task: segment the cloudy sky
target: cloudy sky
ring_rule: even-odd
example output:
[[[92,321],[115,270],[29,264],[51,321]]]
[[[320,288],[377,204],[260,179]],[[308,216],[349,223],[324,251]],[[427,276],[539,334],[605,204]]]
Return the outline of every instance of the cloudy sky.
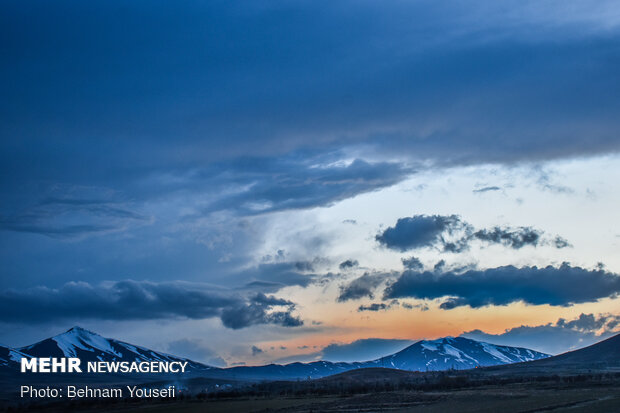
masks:
[[[222,366],[292,361],[369,359],[393,352],[416,340],[460,335],[554,353],[589,344],[620,330],[620,320],[620,6],[614,1],[302,1],[182,1],[63,1],[3,1],[1,6],[0,117],[0,342],[18,347],[63,331],[76,324],[108,336]]]

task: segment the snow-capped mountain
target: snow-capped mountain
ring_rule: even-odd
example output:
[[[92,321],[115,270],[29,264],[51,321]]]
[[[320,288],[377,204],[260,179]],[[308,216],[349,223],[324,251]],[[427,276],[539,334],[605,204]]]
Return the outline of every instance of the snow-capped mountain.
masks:
[[[419,341],[396,353],[375,360],[349,363],[341,362],[316,361],[309,363],[292,363],[284,365],[273,364],[262,366],[245,366],[222,369],[208,366],[191,360],[159,352],[113,339],[106,338],[79,327],[74,327],[66,332],[31,345],[17,349],[0,347],[0,366],[18,366],[20,357],[78,357],[84,362],[93,361],[180,361],[189,363],[187,370],[194,376],[217,378],[259,380],[285,380],[323,377],[356,369],[372,367],[383,367],[414,371],[433,371],[453,369],[467,369],[536,360],[548,357],[548,355],[536,351],[518,347],[500,346],[461,337],[454,338],[450,337],[430,341],[426,340]]]
[[[265,366],[247,367],[237,367],[225,370],[234,373],[238,377],[269,379],[319,378],[355,369],[375,367],[382,367],[413,371],[436,371],[454,369],[467,369],[536,360],[550,356],[533,350],[522,348],[496,345],[460,337],[447,337],[431,341],[426,340],[417,342],[406,348],[394,354],[370,361],[349,363],[341,362],[336,363],[323,361],[308,363],[293,363],[285,365],[270,364]]]
[[[431,341],[425,340],[419,341],[397,353],[373,361],[373,366],[377,366],[416,371],[428,371],[455,369],[466,369],[536,360],[549,357],[549,355],[525,348],[501,346],[460,337],[447,337]]]
[[[188,361],[187,370],[192,372],[208,370],[212,367],[191,360],[170,355],[120,341],[103,337],[85,329],[76,326],[63,333],[28,346],[20,348],[19,351],[34,357],[78,357],[82,362],[95,361],[175,361]]]

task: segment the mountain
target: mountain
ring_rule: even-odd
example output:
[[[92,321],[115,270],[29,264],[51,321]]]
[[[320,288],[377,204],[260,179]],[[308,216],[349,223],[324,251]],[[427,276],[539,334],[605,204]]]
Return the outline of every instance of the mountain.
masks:
[[[318,378],[357,369],[383,367],[402,370],[415,371],[434,371],[454,369],[459,370],[537,360],[549,357],[549,355],[532,350],[518,347],[501,346],[460,337],[447,337],[431,341],[425,340],[419,341],[404,349],[394,354],[370,361],[349,363],[337,363],[322,361],[307,363],[293,363],[285,365],[271,365],[251,367],[237,367],[226,369],[237,377],[257,379],[283,379]]]
[[[549,355],[523,348],[500,346],[461,337],[454,338],[448,337],[431,341],[425,340],[419,341],[396,353],[376,360],[348,363],[340,362],[317,361],[309,363],[292,363],[284,365],[272,364],[261,366],[241,366],[224,369],[212,367],[187,359],[174,356],[116,340],[103,337],[80,327],[74,327],[63,333],[17,350],[6,349],[0,356],[4,360],[14,360],[23,357],[79,357],[83,362],[94,361],[180,361],[189,363],[187,370],[194,376],[235,380],[289,380],[324,377],[356,369],[384,367],[413,371],[432,371],[454,369],[466,369],[542,359]]]
[[[373,361],[375,367],[384,367],[415,371],[430,371],[454,369],[464,369],[516,363],[542,359],[550,355],[524,348],[501,346],[460,337],[447,337],[431,341],[419,341],[395,354]]]
[[[243,379],[260,380],[290,380],[312,378],[318,378],[340,373],[355,369],[366,367],[364,363],[355,362],[355,363],[319,361],[308,363],[303,363],[297,362],[284,365],[272,364],[261,366],[242,366],[229,368],[224,370],[229,376]]]
[[[508,366],[499,366],[489,369],[489,372],[496,374],[514,373],[515,374],[531,374],[552,373],[557,374],[565,372],[570,372],[574,373],[581,372],[602,371],[620,371],[620,333],[612,337],[584,348],[568,352],[555,356],[540,360]]]
[[[620,333],[612,337],[584,348],[561,354],[538,362],[537,364],[542,366],[583,367],[591,368],[616,369],[620,368]]]
[[[0,345],[0,367],[19,368],[20,361],[22,357],[30,358],[31,356],[20,351],[12,348]]]
[[[85,329],[76,326],[63,333],[28,346],[23,347],[18,350],[32,357],[78,357],[84,363],[90,361],[173,361],[189,362],[185,371],[200,372],[209,371],[212,367],[186,359],[159,352],[113,339],[106,338]]]

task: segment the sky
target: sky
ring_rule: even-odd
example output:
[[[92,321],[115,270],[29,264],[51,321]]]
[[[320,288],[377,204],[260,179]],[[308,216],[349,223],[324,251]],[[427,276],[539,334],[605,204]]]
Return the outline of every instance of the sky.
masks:
[[[4,1],[0,6],[0,91],[0,343],[19,347],[79,325],[106,336],[220,366],[315,360],[350,361],[381,358],[417,340],[459,335],[500,344],[517,345],[555,354],[589,344],[620,331],[620,191],[620,6],[614,1],[342,1],[181,1],[65,1]]]

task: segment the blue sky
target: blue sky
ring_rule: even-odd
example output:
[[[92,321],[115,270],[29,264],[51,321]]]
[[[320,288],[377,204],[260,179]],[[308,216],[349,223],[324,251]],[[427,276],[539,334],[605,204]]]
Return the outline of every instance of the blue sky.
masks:
[[[514,339],[520,326],[538,328],[535,335],[519,335],[519,344],[556,353],[615,332],[614,316],[620,312],[618,192],[620,136],[620,8],[613,1],[548,1],[228,2],[14,2],[1,4],[3,50],[0,113],[0,250],[1,342],[18,346],[79,324],[110,336],[203,359],[255,364],[279,359],[331,357],[336,347],[353,343],[349,351],[364,357],[410,340],[476,332],[492,340]],[[594,323],[576,323],[591,315]],[[564,336],[565,347],[555,345]]]

